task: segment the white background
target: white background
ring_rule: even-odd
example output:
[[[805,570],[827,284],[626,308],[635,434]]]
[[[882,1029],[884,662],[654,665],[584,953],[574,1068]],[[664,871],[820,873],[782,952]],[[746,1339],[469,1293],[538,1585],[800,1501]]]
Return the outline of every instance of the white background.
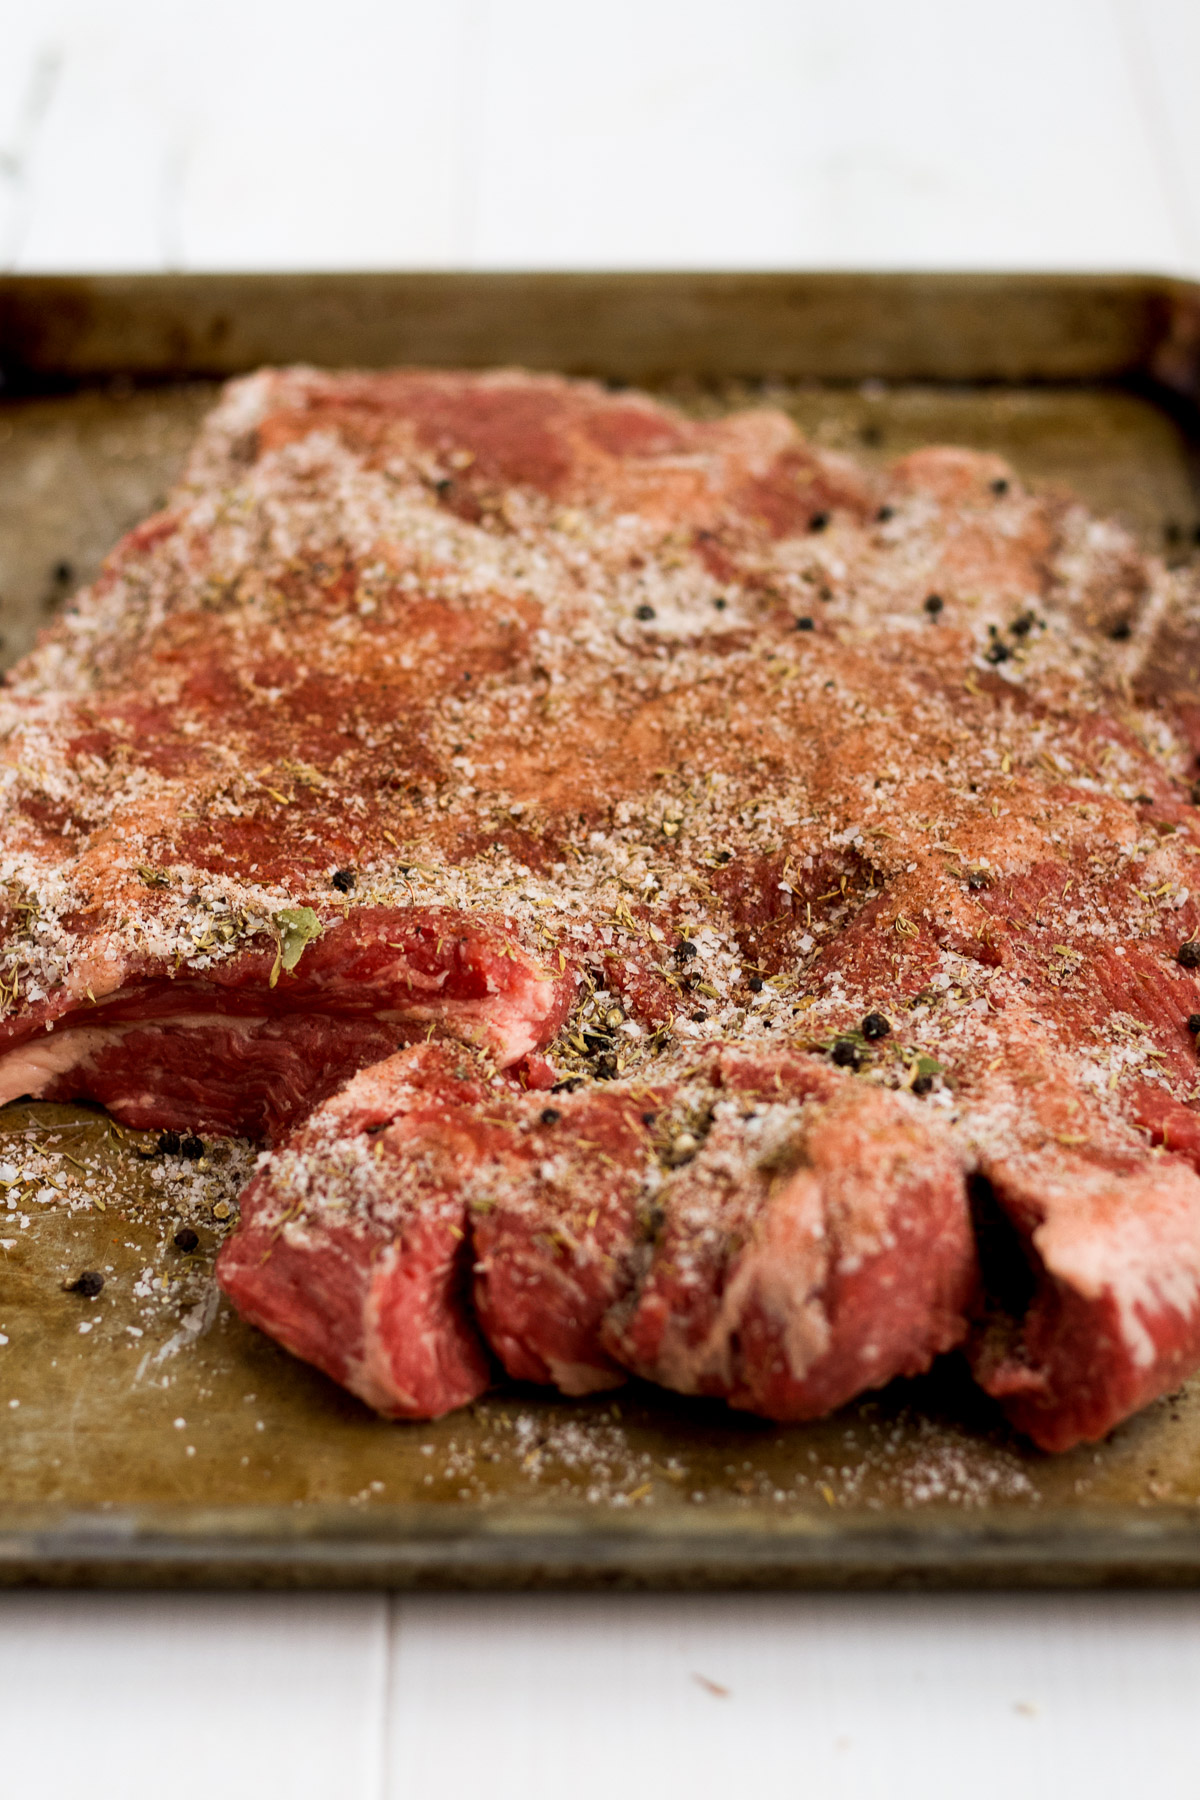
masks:
[[[375,267],[868,267],[1150,269],[1200,275],[1200,0],[530,0],[106,0],[0,0],[0,268],[20,270]],[[1200,1794],[1200,1597],[1183,1595],[430,1598],[14,1595],[0,1597],[0,1798],[418,1800],[748,1796],[921,1800]]]
[[[1143,268],[1200,271],[1200,4],[1195,0],[528,0],[19,0],[0,0],[0,266],[35,270],[447,266],[727,266]]]

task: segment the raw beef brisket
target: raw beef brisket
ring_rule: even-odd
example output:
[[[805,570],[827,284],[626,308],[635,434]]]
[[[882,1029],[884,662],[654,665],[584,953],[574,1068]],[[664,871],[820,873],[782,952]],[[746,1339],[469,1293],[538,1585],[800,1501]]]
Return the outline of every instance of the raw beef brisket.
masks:
[[[166,510],[136,530],[4,686],[0,1098],[92,1096],[129,1124],[256,1136],[268,1145],[218,1269],[242,1313],[388,1415],[422,1418],[468,1401],[501,1368],[579,1394],[639,1375],[781,1419],[811,1417],[963,1343],[980,1383],[1047,1449],[1098,1436],[1200,1364],[1200,913],[1195,888],[1199,608],[1194,590],[1070,500],[1030,494],[995,457],[925,449],[876,474],[811,448],[779,410],[694,421],[643,396],[519,372],[327,374],[263,371],[226,389]]]
[[[632,1369],[681,1392],[718,1394],[774,1418],[816,1417],[867,1386],[919,1369],[964,1338],[977,1275],[960,1159],[909,1098],[860,1085],[809,1057],[710,1053],[684,1078],[633,1091],[619,1082],[548,1097],[477,1079],[460,1056],[426,1044],[361,1072],[271,1156],[243,1196],[242,1228],[222,1249],[219,1276],[244,1315],[390,1415],[419,1416],[470,1400],[488,1381],[480,1334],[509,1374],[578,1394],[618,1385]],[[473,1271],[474,1328],[464,1305]]]
[[[909,1099],[842,1077],[806,1058],[724,1053],[716,1060],[717,1093],[704,1109],[712,1119],[695,1160],[663,1185],[661,1226],[629,1305],[615,1310],[606,1323],[608,1339],[624,1365],[679,1391],[713,1394],[775,1419],[820,1417],[864,1389],[926,1369],[935,1355],[960,1343],[977,1272],[960,1162],[948,1140]]]

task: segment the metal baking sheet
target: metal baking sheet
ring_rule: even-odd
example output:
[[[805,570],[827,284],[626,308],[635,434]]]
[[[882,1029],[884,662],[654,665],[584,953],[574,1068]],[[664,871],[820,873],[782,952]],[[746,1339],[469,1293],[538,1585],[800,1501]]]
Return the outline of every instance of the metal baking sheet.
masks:
[[[361,1585],[1095,1584],[1200,1581],[1200,1378],[1091,1447],[1047,1458],[1014,1437],[952,1358],[921,1382],[899,1383],[818,1424],[781,1428],[638,1386],[582,1402],[502,1384],[477,1405],[434,1424],[388,1424],[238,1320],[217,1296],[210,1269],[247,1151],[210,1142],[202,1166],[157,1150],[153,1137],[118,1129],[97,1108],[21,1104],[0,1110],[0,1578],[2,1583]],[[1200,551],[1196,400],[1200,387],[1200,291],[1170,281],[1037,277],[375,276],[0,280],[0,631],[9,663],[121,532],[161,501],[218,377],[263,360],[521,362],[643,381],[698,413],[765,401],[785,406],[818,441],[876,460],[939,438],[1001,451],[1030,479],[1071,488],[1174,561]],[[90,1300],[68,1286],[84,1268],[104,1271],[104,1291]],[[173,1247],[181,1223],[197,1231],[194,1253]],[[36,1178],[3,1185],[18,1167]]]

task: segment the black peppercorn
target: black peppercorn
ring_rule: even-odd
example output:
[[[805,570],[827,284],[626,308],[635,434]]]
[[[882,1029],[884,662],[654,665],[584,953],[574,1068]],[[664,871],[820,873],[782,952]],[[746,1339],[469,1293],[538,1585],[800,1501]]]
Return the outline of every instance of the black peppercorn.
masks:
[[[105,1284],[105,1277],[100,1271],[88,1270],[81,1273],[74,1282],[68,1284],[68,1291],[76,1292],[85,1298],[95,1298],[102,1290]]]
[[[714,597],[713,604],[714,608],[719,611],[725,610],[727,606],[727,602],[726,598],[722,596]]]
[[[818,511],[809,518],[809,529],[813,532],[822,532],[829,526],[830,516],[827,511]]]
[[[1009,481],[1005,478],[997,478],[990,483],[991,491],[998,496],[1002,496],[1008,493],[1010,485]]]
[[[176,1248],[181,1251],[190,1253],[198,1248],[199,1238],[195,1230],[188,1226],[183,1226],[175,1233],[172,1240]]]
[[[885,523],[891,520],[895,515],[895,509],[891,506],[886,504],[879,507],[875,515],[877,522]]]
[[[892,1029],[889,1020],[881,1013],[872,1011],[863,1019],[861,1028],[863,1036],[870,1041],[880,1040],[890,1035]]]
[[[649,1128],[655,1124],[657,1116],[655,1112],[652,1111],[642,1112],[641,1119],[642,1124]]]
[[[975,891],[986,890],[990,884],[988,875],[983,870],[970,870],[967,879],[967,884],[970,890]]]
[[[1195,1036],[1200,1036],[1200,1013],[1189,1015],[1186,1023],[1188,1032]]]
[[[194,1161],[199,1161],[204,1155],[205,1146],[200,1138],[194,1135],[190,1135],[183,1138],[179,1145],[179,1153],[185,1160]]]
[[[698,954],[697,946],[692,941],[684,939],[675,947],[674,958],[677,963],[682,963],[695,958]]]
[[[860,1053],[858,1047],[851,1041],[847,1039],[839,1039],[834,1042],[830,1053],[832,1061],[838,1066],[852,1068],[857,1068],[860,1060]]]
[[[180,1151],[181,1140],[180,1135],[176,1132],[168,1130],[161,1133],[157,1139],[157,1147],[160,1152],[167,1155],[178,1155]]]
[[[647,603],[641,603],[635,610],[635,618],[642,622],[653,620],[656,616],[654,607]]]
[[[1003,642],[996,640],[989,644],[985,652],[985,660],[994,665],[1000,664],[1010,659],[1012,652]]]
[[[933,1089],[933,1077],[929,1075],[920,1075],[914,1078],[911,1091],[916,1095],[925,1095]]]
[[[547,1107],[540,1113],[540,1122],[546,1126],[552,1126],[560,1121],[561,1115],[559,1111],[551,1107]]]
[[[800,617],[795,620],[795,629],[799,631],[810,631],[814,630],[814,620],[808,616]]]
[[[751,991],[756,993],[762,991],[764,984],[764,979],[759,975],[755,974],[748,977],[747,984]]]
[[[331,877],[333,888],[342,893],[347,893],[354,889],[356,882],[356,873],[354,869],[348,867],[339,869]]]
[[[945,603],[939,594],[933,593],[927,596],[923,604],[926,613],[935,618],[943,609]]]
[[[1200,941],[1190,939],[1181,944],[1177,952],[1177,960],[1183,967],[1191,969],[1200,968]]]
[[[1109,634],[1110,639],[1119,642],[1128,640],[1132,635],[1132,626],[1128,620],[1120,620],[1111,627]]]

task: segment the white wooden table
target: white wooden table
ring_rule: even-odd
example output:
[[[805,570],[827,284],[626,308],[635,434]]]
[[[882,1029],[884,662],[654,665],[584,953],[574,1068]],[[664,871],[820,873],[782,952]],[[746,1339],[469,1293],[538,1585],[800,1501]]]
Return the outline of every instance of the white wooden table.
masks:
[[[440,266],[704,266],[1141,268],[1200,274],[1200,0],[609,0],[587,7],[560,0],[105,0],[0,0],[0,267],[24,270]],[[0,1797],[346,1800],[644,1796],[916,1796],[1188,1796],[1200,1793],[1200,1596],[425,1597],[25,1595],[0,1596]]]

